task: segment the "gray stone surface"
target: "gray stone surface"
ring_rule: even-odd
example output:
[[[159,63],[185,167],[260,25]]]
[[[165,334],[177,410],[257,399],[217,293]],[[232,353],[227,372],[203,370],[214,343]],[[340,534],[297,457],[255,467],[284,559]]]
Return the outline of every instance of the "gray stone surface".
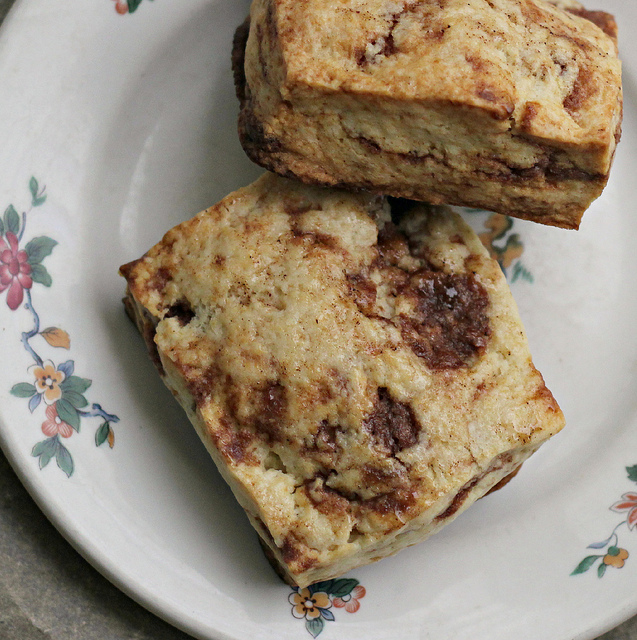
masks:
[[[135,603],[94,570],[62,537],[37,507],[19,481],[4,456],[0,454],[0,640],[187,640],[189,637],[165,623]]]
[[[44,516],[23,487],[2,453],[0,451],[0,640],[186,640],[190,637],[165,623],[135,603],[94,570],[63,538]],[[637,617],[603,636],[598,640],[637,640]],[[0,21],[3,19],[14,0],[0,0]]]

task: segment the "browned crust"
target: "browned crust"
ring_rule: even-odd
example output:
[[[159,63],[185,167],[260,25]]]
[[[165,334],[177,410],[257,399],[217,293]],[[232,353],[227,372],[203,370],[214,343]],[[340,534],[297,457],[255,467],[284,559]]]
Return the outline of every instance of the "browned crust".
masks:
[[[481,168],[458,176],[458,180],[453,182],[438,182],[433,189],[421,185],[414,187],[397,183],[377,184],[362,179],[355,181],[345,181],[328,173],[321,167],[287,149],[283,141],[269,133],[254,112],[244,70],[245,50],[249,31],[250,21],[249,17],[236,30],[233,43],[232,59],[236,93],[240,103],[238,126],[239,138],[245,152],[252,161],[270,171],[306,184],[327,186],[352,190],[363,190],[378,194],[439,204],[447,204],[480,208],[489,208],[482,199],[468,196],[465,186],[471,175],[480,179],[533,188],[542,191],[550,192],[567,183],[585,184],[592,200],[600,195],[608,180],[608,174],[590,173],[573,166],[565,166],[559,152],[551,146],[541,146],[544,155],[532,168],[517,168],[492,157],[488,171]],[[523,196],[513,196],[497,209],[500,213],[549,225],[570,229],[578,229],[585,208],[580,203],[567,201],[548,209],[545,203]],[[367,152],[389,156],[393,165],[421,163],[428,176],[436,175],[450,168],[442,160],[431,155],[423,156],[386,151],[371,140],[357,139]],[[604,29],[611,29],[612,16],[603,12],[587,12],[583,10],[582,15]],[[618,128],[616,139],[621,135]]]
[[[156,327],[155,323],[152,317],[142,306],[138,304],[129,288],[127,288],[126,296],[122,299],[127,315],[136,326],[144,340],[149,355],[153,363],[162,377],[165,375],[163,367],[154,339]],[[120,270],[123,276],[126,277],[130,270],[138,261],[133,262],[123,266]]]
[[[495,458],[489,468],[473,478],[464,486],[458,491],[449,505],[443,512],[436,516],[436,520],[443,520],[452,517],[462,506],[472,489],[477,485],[485,478],[505,466],[511,463],[512,457],[510,452],[506,452]],[[503,487],[516,475],[522,465],[519,465],[514,471],[505,476],[484,495]]]
[[[571,8],[566,10],[572,14],[587,19],[598,27],[607,35],[617,42],[618,28],[614,16],[606,12],[593,10],[593,12],[584,8]]]
[[[248,38],[250,25],[250,17],[248,16],[245,20],[236,30],[233,39],[232,55],[231,60],[236,94],[238,99],[242,102],[245,100],[245,90],[246,80],[244,68],[245,50]]]
[[[296,584],[284,570],[281,564],[272,550],[260,536],[257,537],[262,550],[265,556],[273,570],[280,579],[287,584],[293,587],[297,586]]]
[[[490,494],[502,488],[508,484],[519,472],[523,465],[520,465],[513,471],[506,476],[490,489],[485,495],[485,496]]]

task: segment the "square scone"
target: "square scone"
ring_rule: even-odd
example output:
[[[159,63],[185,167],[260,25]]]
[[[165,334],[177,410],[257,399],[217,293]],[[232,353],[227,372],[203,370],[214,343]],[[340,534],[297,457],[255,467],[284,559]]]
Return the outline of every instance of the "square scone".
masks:
[[[144,256],[120,268],[128,283],[126,303],[168,388],[173,392],[257,531],[271,561],[288,582],[303,587],[397,552],[432,535],[510,474],[545,441],[563,427],[564,416],[531,359],[523,327],[502,271],[464,221],[447,207],[400,202],[393,205],[400,222],[392,223],[392,205],[385,197],[306,185],[268,173],[170,232]]]
[[[572,0],[399,0],[305,0],[253,0],[249,21],[236,32],[233,59],[237,92],[241,102],[239,129],[242,144],[250,159],[271,171],[309,183],[344,187],[424,201],[478,207],[565,228],[578,228],[583,212],[604,189],[620,134],[622,111],[621,65],[617,55],[615,19],[607,13],[587,10]]]

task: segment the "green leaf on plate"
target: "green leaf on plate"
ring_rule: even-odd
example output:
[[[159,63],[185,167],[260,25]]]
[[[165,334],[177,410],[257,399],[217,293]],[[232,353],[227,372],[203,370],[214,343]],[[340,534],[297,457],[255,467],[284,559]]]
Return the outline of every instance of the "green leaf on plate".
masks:
[[[31,193],[32,199],[32,206],[36,207],[42,205],[46,199],[46,195],[44,195],[44,188],[41,192],[39,189],[39,185],[37,180],[35,177],[31,177],[29,184],[29,188]]]
[[[71,375],[63,381],[60,385],[63,391],[72,391],[81,394],[83,393],[91,386],[92,382],[90,379],[86,379],[75,375]]]
[[[18,383],[11,388],[10,393],[15,396],[21,398],[27,398],[33,396],[36,392],[36,388],[33,384],[27,383]]]
[[[319,617],[311,620],[307,620],[305,625],[307,630],[313,638],[316,638],[322,631],[324,627],[325,623],[323,618],[319,616]]]
[[[634,481],[632,482],[637,482],[637,465],[633,465],[635,466],[626,467],[626,472],[627,470],[629,480]]]
[[[29,183],[29,187],[31,194],[33,198],[37,197],[38,187],[38,182],[36,178],[32,176],[30,179]]]
[[[20,225],[20,219],[18,214],[13,205],[12,204],[7,207],[4,213],[3,222],[4,220],[4,232],[11,232],[18,236]]]
[[[68,450],[58,439],[57,443],[56,454],[56,460],[59,468],[69,477],[71,476],[74,470],[74,465],[72,457]]]
[[[63,391],[62,397],[73,405],[77,409],[83,408],[88,405],[87,399],[81,394],[70,390],[66,390],[68,391]]]
[[[57,436],[54,436],[38,443],[32,448],[32,457],[39,457],[39,468],[41,469],[48,465],[53,456],[56,455],[58,442]]]
[[[513,272],[512,276],[511,281],[514,282],[519,278],[521,278],[529,283],[533,283],[533,276],[520,262],[516,262],[513,268]]]
[[[97,430],[95,436],[95,440],[96,446],[100,446],[107,440],[110,430],[110,426],[108,422],[104,422]]]
[[[33,281],[37,283],[41,284],[47,287],[50,287],[52,283],[52,279],[47,269],[42,265],[38,263],[32,265],[32,270],[30,275]]]
[[[39,468],[42,469],[48,465],[53,456],[52,452],[46,451],[39,456]]]
[[[575,569],[570,575],[575,575],[583,573],[589,570],[596,560],[604,556],[600,555],[592,555],[586,557],[579,563]]]
[[[80,417],[75,407],[66,399],[62,398],[56,402],[56,407],[59,418],[71,426],[75,431],[79,432],[80,428]]]
[[[360,583],[354,579],[335,579],[330,592],[333,596],[338,597],[343,597],[350,594],[355,587]]]
[[[311,594],[318,592],[330,593],[334,580],[330,578],[330,580],[318,582],[313,584],[308,587]]]
[[[58,242],[46,236],[40,236],[35,238],[34,238],[26,244],[25,248],[28,257],[28,261],[32,267],[36,264],[41,263],[43,259],[49,255]]]
[[[141,0],[127,0],[128,7],[129,9],[129,13],[132,13],[137,10],[137,9],[141,3]]]

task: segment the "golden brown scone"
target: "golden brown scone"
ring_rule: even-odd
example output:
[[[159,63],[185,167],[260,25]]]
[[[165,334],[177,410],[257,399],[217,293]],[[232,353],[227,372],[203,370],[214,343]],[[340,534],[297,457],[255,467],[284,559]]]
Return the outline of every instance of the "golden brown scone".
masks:
[[[285,578],[300,586],[333,577],[419,542],[442,527],[508,475],[563,425],[563,414],[532,363],[516,307],[498,264],[491,259],[472,230],[449,208],[417,204],[394,226],[387,199],[369,194],[311,187],[269,173],[192,219],[172,229],[145,256],[120,268],[128,283],[128,306],[168,387],[174,392]]]
[[[608,13],[587,10],[570,0],[344,0],[253,0],[249,22],[237,30],[233,57],[240,105],[239,131],[243,147],[252,160],[277,173],[311,183],[356,188],[434,203],[448,203],[479,207],[556,226],[577,228],[583,212],[605,187],[620,132],[622,109],[621,66],[617,56],[615,20]]]

